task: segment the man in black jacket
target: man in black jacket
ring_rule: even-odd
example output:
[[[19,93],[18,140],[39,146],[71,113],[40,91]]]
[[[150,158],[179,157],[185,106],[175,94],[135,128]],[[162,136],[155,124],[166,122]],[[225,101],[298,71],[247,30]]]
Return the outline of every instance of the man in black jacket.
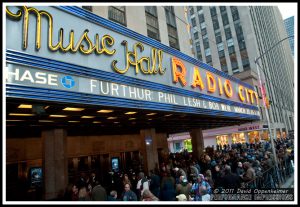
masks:
[[[222,180],[223,182],[223,187],[226,189],[235,189],[239,188],[241,184],[241,180],[240,176],[237,175],[231,172],[231,167],[228,165],[226,165],[225,168],[225,175]]]

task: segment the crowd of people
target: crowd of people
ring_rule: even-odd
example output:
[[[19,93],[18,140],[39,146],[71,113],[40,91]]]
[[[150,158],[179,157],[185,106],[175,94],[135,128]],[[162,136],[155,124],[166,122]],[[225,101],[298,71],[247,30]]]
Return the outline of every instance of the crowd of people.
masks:
[[[105,187],[99,182],[95,173],[93,173],[89,176],[82,174],[77,181],[69,185],[64,196],[64,200],[77,201],[210,201],[216,189],[233,189],[242,188],[244,184],[256,179],[257,177],[262,176],[264,172],[274,167],[274,156],[269,142],[258,142],[260,143],[250,144],[246,143],[242,144],[241,143],[223,146],[217,146],[217,150],[212,147],[208,147],[202,155],[200,160],[195,159],[192,155],[185,150],[183,152],[170,154],[167,160],[165,160],[155,169],[151,170],[147,176],[144,172],[134,172],[132,169],[127,172],[110,172],[110,185]],[[288,138],[274,140],[278,162],[280,166],[292,165],[294,157],[294,147],[293,138]]]

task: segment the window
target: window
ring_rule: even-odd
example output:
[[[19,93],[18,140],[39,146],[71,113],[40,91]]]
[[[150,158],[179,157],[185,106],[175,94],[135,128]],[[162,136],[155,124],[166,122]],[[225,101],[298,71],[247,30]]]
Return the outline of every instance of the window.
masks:
[[[233,19],[233,21],[239,20],[239,13],[236,6],[230,6]]]
[[[218,51],[220,51],[224,50],[224,46],[223,43],[218,43],[220,44],[217,44]]]
[[[250,68],[250,66],[249,59],[247,58],[243,59],[242,60],[244,70],[249,70]]]
[[[215,30],[219,29],[219,25],[218,18],[217,16],[213,16],[212,19],[213,26],[214,30]]]
[[[175,48],[179,50],[179,44],[177,30],[176,21],[175,17],[174,10],[173,6],[165,6],[165,12],[167,23],[168,30],[169,42],[170,47],[171,47]]]
[[[196,51],[197,53],[200,52],[201,54],[201,51],[200,42],[197,42],[195,46],[196,47]]]
[[[216,42],[217,44],[222,42],[221,32],[216,32],[215,34]]]
[[[220,59],[221,70],[224,72],[228,72],[227,64],[226,59],[225,57],[221,58]]]
[[[204,50],[205,49],[209,48],[209,43],[208,38],[207,38],[203,39]]]
[[[206,61],[208,64],[212,62],[212,57],[213,56],[209,55],[207,56],[206,57]]]
[[[205,22],[204,22],[200,24],[200,28],[202,29],[206,28],[206,26]]]
[[[92,6],[82,6],[82,8],[91,12],[92,12]]]
[[[232,70],[233,74],[239,73],[240,72],[238,68]]]
[[[216,7],[212,6],[214,7],[210,7],[210,11],[212,17],[213,16],[217,15]]]
[[[243,34],[243,31],[241,26],[240,23],[236,23],[235,26],[236,34],[238,35],[239,34]]]
[[[168,29],[169,43],[170,47],[172,47],[179,50],[179,43],[178,39],[177,32],[176,28],[172,27],[173,26],[168,25]]]
[[[202,6],[197,6],[197,11],[198,11],[202,10]]]
[[[226,7],[224,6],[220,6],[220,9],[221,13],[224,12],[226,12]]]
[[[192,18],[191,21],[193,27],[197,26],[196,25],[196,19],[194,18]]]
[[[228,69],[227,65],[221,65],[221,70],[226,73],[228,73]]]
[[[244,38],[243,33],[241,33],[237,35],[237,40],[240,41],[244,40]]]
[[[207,31],[205,27],[204,29],[201,29],[201,35],[203,36],[207,35]]]
[[[156,6],[145,6],[145,12],[151,14],[153,16],[157,17],[157,10]]]
[[[242,50],[244,51],[240,51],[242,61],[243,69],[245,70],[249,70],[250,68],[250,64],[248,55],[246,50]]]
[[[204,14],[199,14],[199,18],[198,16],[199,20],[200,24],[201,23],[205,21],[204,16]]]
[[[190,13],[190,15],[193,15],[194,14],[194,10],[193,6],[191,6],[189,7]]]
[[[126,19],[125,10],[125,6],[109,6],[108,17],[111,20],[121,24],[125,26],[126,26]]]
[[[203,59],[202,58],[202,54],[201,53],[197,53],[197,60],[198,58],[201,62]]]
[[[220,58],[225,57],[225,54],[224,50],[220,50],[222,51],[218,51],[218,53]]]
[[[238,65],[237,61],[236,56],[235,54],[231,55],[230,54],[230,58],[232,70],[234,72],[235,69],[238,69]]]
[[[244,49],[246,48],[245,44],[244,39],[242,28],[240,24],[241,23],[237,23],[236,25],[235,23],[235,28],[237,36],[237,39],[239,44],[240,50]]]
[[[173,6],[165,6],[164,9],[165,7],[165,12],[166,16],[167,24],[172,26],[176,28],[176,21],[175,17],[174,10]]]
[[[233,46],[233,39],[231,38],[232,39],[228,39],[227,42],[227,47]]]
[[[242,40],[238,42],[239,46],[239,49],[242,50],[246,49],[246,45],[244,40]]]
[[[160,41],[159,27],[158,22],[157,15],[157,11],[155,6],[145,6],[146,17],[147,29],[147,33],[148,37],[150,37],[159,41]]]
[[[194,34],[194,38],[196,41],[199,37],[198,32],[195,32]]]
[[[228,46],[228,53],[230,54],[235,53],[235,49],[234,46],[230,46],[229,48]]]
[[[211,55],[211,53],[210,48],[206,48],[208,49],[205,49],[205,56],[207,56]]]
[[[222,18],[223,24],[224,26],[229,24],[229,22],[227,13],[223,13],[225,14],[222,14]]]
[[[232,36],[232,35],[230,27],[228,28],[226,28],[225,31],[225,35],[227,40],[233,37]]]

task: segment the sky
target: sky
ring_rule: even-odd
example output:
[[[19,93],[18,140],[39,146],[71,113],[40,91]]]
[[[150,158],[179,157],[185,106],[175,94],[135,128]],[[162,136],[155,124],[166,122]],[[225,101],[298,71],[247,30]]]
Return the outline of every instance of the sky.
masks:
[[[296,16],[297,12],[297,4],[293,3],[280,3],[279,2],[278,7],[282,15],[283,19],[285,19],[291,16]]]

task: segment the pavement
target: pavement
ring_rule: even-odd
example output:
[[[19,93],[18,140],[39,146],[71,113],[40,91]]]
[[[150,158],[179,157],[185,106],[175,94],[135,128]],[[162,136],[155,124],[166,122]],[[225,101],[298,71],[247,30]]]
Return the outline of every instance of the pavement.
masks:
[[[292,176],[287,179],[285,183],[280,187],[282,188],[294,188],[294,174],[292,174]]]

